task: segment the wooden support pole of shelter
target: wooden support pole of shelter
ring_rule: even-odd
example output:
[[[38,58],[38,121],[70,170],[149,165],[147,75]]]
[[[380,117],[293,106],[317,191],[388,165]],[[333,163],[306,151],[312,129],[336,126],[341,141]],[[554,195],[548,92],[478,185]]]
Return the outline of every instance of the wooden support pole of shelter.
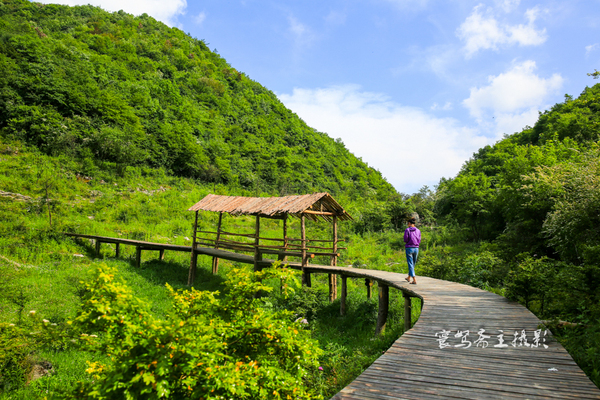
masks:
[[[219,249],[219,243],[221,234],[221,230],[222,222],[223,212],[220,212],[218,221],[216,237],[215,244],[215,249]],[[219,259],[218,257],[213,257],[212,264],[212,273],[217,275],[218,271]]]
[[[115,258],[119,258],[120,254],[120,243],[116,243],[115,254]]]
[[[411,296],[403,291],[404,303],[404,332],[408,331],[411,327],[411,314],[412,307]]]
[[[340,309],[340,315],[344,316],[346,313],[346,309],[347,289],[347,276],[343,275],[341,275],[342,286],[341,290]]]
[[[101,257],[101,241],[97,239],[95,241],[95,252],[97,257]]]
[[[332,234],[333,238],[332,249],[332,253],[336,255],[331,256],[331,260],[330,262],[331,266],[337,266],[337,220],[337,216],[333,216],[332,226],[333,230]],[[330,302],[336,301],[337,296],[337,274],[329,274],[329,296]]]
[[[136,266],[138,269],[141,265],[141,261],[142,247],[140,246],[136,246]]]
[[[283,228],[282,226],[283,232],[283,250],[284,252],[288,250],[287,229],[287,214],[285,214],[282,220],[283,220]],[[283,262],[284,264],[287,260],[287,256],[284,254],[280,254],[278,258],[278,260]]]
[[[254,254],[254,266],[253,268],[255,272],[261,271],[261,267],[259,266],[259,262],[262,261],[262,254],[259,247],[260,241],[260,216],[258,215],[256,216],[255,229]],[[259,290],[254,294],[255,298],[262,297],[264,292]]]
[[[308,261],[307,256],[307,252],[306,229],[306,218],[304,212],[301,216],[301,238],[302,242],[301,254],[302,254],[301,258],[302,280],[302,284],[307,285],[305,286],[311,287],[311,280],[310,273],[305,270]]]
[[[367,289],[367,298],[370,299],[371,299],[372,295],[372,289],[373,283],[369,278],[365,278],[365,285]]]
[[[190,267],[188,275],[188,286],[194,285],[193,284],[195,276],[197,263],[196,250],[197,231],[198,223],[198,216],[199,212],[197,210],[195,213],[195,218],[192,243],[191,254]]]
[[[263,260],[262,259],[262,253],[261,253],[259,248],[260,238],[260,216],[256,216],[255,230],[254,253],[254,271],[259,271],[260,269],[258,262]]]
[[[379,336],[381,332],[385,329],[385,327],[387,320],[389,305],[389,286],[378,282],[379,292],[379,306],[377,324],[375,334],[375,336]]]
[[[159,252],[159,260],[162,261],[164,260],[165,251],[164,249],[160,249]]]
[[[288,247],[287,232],[287,214],[284,214],[282,221],[283,246],[283,252],[287,252]],[[282,261],[280,262],[285,263],[287,262],[287,255],[283,254],[279,254],[278,257],[278,261]],[[280,294],[283,293],[283,279],[281,279],[280,282]]]

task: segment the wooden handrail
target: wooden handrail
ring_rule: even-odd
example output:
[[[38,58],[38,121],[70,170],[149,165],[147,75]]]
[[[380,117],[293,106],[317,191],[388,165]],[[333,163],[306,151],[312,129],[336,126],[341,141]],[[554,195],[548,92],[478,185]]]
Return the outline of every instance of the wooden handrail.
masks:
[[[295,241],[301,241],[301,239],[293,238],[287,238],[285,239],[281,238],[261,237],[263,236],[259,237],[260,240],[281,241],[281,242],[288,241],[286,242]],[[255,239],[255,234],[246,234],[221,231],[220,233],[221,235],[234,236],[239,236],[251,238]],[[211,231],[197,230],[198,233],[216,234],[219,232]]]

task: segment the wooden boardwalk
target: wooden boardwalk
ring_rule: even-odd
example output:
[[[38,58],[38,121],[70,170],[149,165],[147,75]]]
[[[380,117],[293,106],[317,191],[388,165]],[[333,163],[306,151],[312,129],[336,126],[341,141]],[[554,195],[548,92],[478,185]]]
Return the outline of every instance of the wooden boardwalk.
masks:
[[[581,370],[562,346],[540,325],[541,321],[526,308],[501,296],[465,285],[426,277],[418,277],[418,285],[410,285],[404,279],[404,274],[373,270],[334,266],[307,265],[305,272],[334,274],[343,276],[343,282],[348,277],[362,278],[378,282],[381,287],[389,287],[401,290],[405,296],[420,297],[424,303],[418,322],[407,331],[378,359],[348,386],[335,395],[333,399],[363,400],[421,399],[600,399],[600,391]],[[191,246],[180,246],[88,235],[69,234],[69,236],[95,239],[98,253],[102,242],[137,246],[137,264],[139,265],[142,250],[159,250],[161,260],[165,250],[191,252]],[[254,257],[216,249],[197,247],[197,253],[243,263],[254,263]],[[275,261],[265,259],[259,262],[261,267],[269,267]],[[300,269],[301,263],[287,263],[290,267]],[[538,342],[533,337],[537,330],[540,336]],[[445,331],[447,339],[441,340]],[[503,344],[498,338],[502,334]],[[514,348],[515,331],[517,335]],[[496,347],[501,344],[507,347]]]
[[[525,330],[527,343],[534,344],[534,331],[539,329],[541,321],[526,308],[501,296],[465,285],[419,276],[417,285],[409,285],[404,279],[404,274],[347,268],[353,276],[366,276],[385,282],[391,286],[415,295],[423,300],[423,307],[419,320],[393,344],[389,350],[377,360],[349,385],[337,394],[332,399],[427,399],[436,398],[459,399],[600,399],[600,391],[581,370],[562,346],[547,333],[545,343],[540,340],[537,347],[513,346],[514,333]],[[461,344],[461,338],[454,337],[458,331],[467,331],[471,346],[454,347]],[[488,346],[484,348],[475,344],[480,329],[484,329]],[[451,332],[446,342],[452,346],[441,349],[439,340],[443,330]],[[503,330],[505,348],[493,347],[499,344],[498,336]],[[544,339],[544,329],[540,338]]]

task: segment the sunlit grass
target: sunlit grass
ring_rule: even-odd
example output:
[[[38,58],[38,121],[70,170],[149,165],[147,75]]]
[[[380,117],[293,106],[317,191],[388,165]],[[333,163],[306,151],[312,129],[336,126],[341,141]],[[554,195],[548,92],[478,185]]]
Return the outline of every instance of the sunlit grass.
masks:
[[[188,253],[166,251],[164,261],[158,260],[158,251],[143,251],[140,269],[135,266],[135,247],[120,245],[120,258],[115,258],[115,245],[103,243],[98,257],[93,240],[66,238],[63,231],[191,246],[193,214],[186,209],[212,191],[227,193],[226,188],[198,185],[192,180],[171,177],[159,170],[129,168],[124,177],[105,172],[87,182],[74,174],[72,162],[53,158],[24,150],[15,155],[2,155],[0,166],[0,190],[30,197],[0,197],[0,271],[4,277],[0,285],[0,322],[28,324],[26,314],[32,310],[54,323],[63,323],[74,317],[79,309],[85,281],[94,269],[103,264],[118,269],[120,276],[139,298],[151,305],[152,312],[163,318],[171,306],[165,283],[177,289],[186,289],[190,257]],[[325,351],[323,362],[324,372],[314,376],[314,383],[327,398],[350,382],[381,354],[403,331],[403,297],[392,289],[388,324],[382,336],[374,338],[377,309],[377,287],[373,287],[373,299],[367,300],[364,280],[348,279],[348,304],[346,317],[339,316],[339,301],[328,303],[327,274],[314,274],[312,289],[303,288],[287,306],[294,304],[299,315],[310,309],[308,327]],[[339,229],[340,247],[346,247],[337,264],[398,271],[406,271],[406,263],[398,234],[354,235],[349,224],[341,223]],[[90,356],[72,349],[54,350],[50,347],[32,355],[37,360],[51,362],[55,371],[22,389],[0,394],[1,399],[40,399],[54,391],[71,387],[78,381],[90,378],[85,369]],[[217,276],[211,273],[211,257],[201,256],[195,286],[197,290],[224,291],[225,276],[237,265],[221,259]],[[223,229],[230,232],[254,233],[254,217],[234,217],[224,215]],[[309,222],[307,228],[309,239],[332,239],[330,224]],[[264,219],[261,224],[261,236],[275,238],[282,237],[281,221]],[[199,223],[200,229],[215,231],[218,214],[201,212]],[[288,237],[300,238],[300,220],[292,217],[288,222]],[[44,179],[53,179],[47,202],[43,191]],[[329,265],[329,257],[316,257],[312,262]],[[280,295],[278,282],[272,282],[274,300]]]

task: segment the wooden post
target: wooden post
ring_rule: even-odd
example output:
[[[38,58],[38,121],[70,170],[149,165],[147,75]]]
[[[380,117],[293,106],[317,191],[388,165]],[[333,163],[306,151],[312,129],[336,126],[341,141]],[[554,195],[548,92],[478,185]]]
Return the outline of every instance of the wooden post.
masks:
[[[283,220],[283,228],[282,226],[283,234],[283,252],[287,251],[288,247],[287,232],[287,219],[288,215],[284,213]],[[278,257],[278,261],[280,261],[285,264],[287,261],[287,256],[284,254],[280,254]],[[283,292],[283,279],[281,279],[280,282],[280,296]]]
[[[301,216],[301,244],[302,242],[301,254],[302,284],[311,287],[310,275],[311,274],[304,270],[307,265],[307,253],[306,230],[306,226],[305,215],[304,212]]]
[[[375,334],[378,337],[385,328],[388,314],[389,302],[389,286],[379,283],[378,282],[379,292],[379,307],[377,323]]]
[[[370,279],[366,278],[365,281],[365,285],[367,289],[367,298],[370,299],[371,299],[372,295],[372,289],[373,283]]]
[[[215,249],[218,249],[221,231],[223,213],[221,212],[220,211],[218,221],[216,238],[215,245]],[[212,264],[212,272],[213,274],[217,274],[218,272],[219,258],[215,257],[213,257]]]
[[[337,274],[329,274],[329,294],[330,302],[335,301],[337,297]],[[337,216],[333,216],[333,244],[332,253],[337,254]],[[330,265],[335,267],[337,264],[337,255],[332,255]]]
[[[191,254],[190,267],[188,275],[188,286],[193,285],[195,277],[197,265],[196,248],[197,233],[198,219],[198,211],[195,212],[195,218],[193,236]]]
[[[120,254],[120,243],[116,243],[116,245],[115,258],[119,258]]]
[[[162,261],[164,260],[165,251],[164,249],[160,249],[159,252],[159,260]]]
[[[283,248],[284,252],[287,251],[288,247],[287,232],[287,214],[285,214],[283,218]],[[278,255],[278,260],[283,262],[283,263],[287,262],[287,256],[285,255]]]
[[[329,277],[329,301],[332,302],[336,300],[337,298],[337,274],[329,274],[328,279]]]
[[[96,255],[97,257],[101,257],[101,241],[99,239],[95,239],[95,249]]]
[[[261,253],[259,248],[260,236],[260,216],[256,215],[255,231],[254,252],[254,271],[259,271],[260,269],[258,262],[262,260],[262,253]]]
[[[136,267],[138,267],[138,269],[141,265],[141,261],[142,247],[140,246],[136,246]]]
[[[341,292],[340,307],[340,315],[344,316],[346,313],[346,309],[347,289],[347,276],[343,275],[341,276],[342,284]]]
[[[410,295],[404,292],[403,291],[404,303],[404,332],[408,331],[411,327],[411,312],[412,308],[411,297]]]

